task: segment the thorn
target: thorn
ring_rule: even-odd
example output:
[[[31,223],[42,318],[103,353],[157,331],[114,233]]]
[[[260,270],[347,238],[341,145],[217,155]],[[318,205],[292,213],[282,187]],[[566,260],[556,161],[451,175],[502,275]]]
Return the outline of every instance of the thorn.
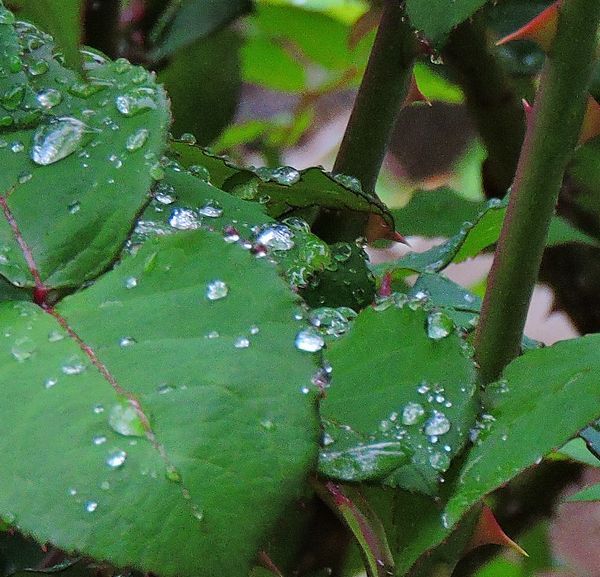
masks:
[[[536,42],[546,53],[549,52],[556,34],[558,22],[558,13],[562,0],[558,0],[539,14],[525,25],[516,31],[502,38],[496,42],[496,46],[503,45],[514,40],[520,40],[527,39]]]
[[[395,242],[399,242],[410,246],[406,240],[401,234],[394,230],[390,226],[380,214],[370,214],[369,216],[367,225],[365,231],[365,236],[368,243],[372,243],[378,240],[387,240]]]
[[[403,244],[409,247],[411,247],[411,246],[407,239],[397,231],[394,231],[390,240]]]
[[[588,99],[587,106],[583,121],[578,143],[583,144],[599,135],[600,135],[600,105],[593,97],[589,96]]]
[[[281,571],[264,550],[261,550],[258,555],[258,561],[263,567],[271,572],[278,577],[283,577],[283,573]]]
[[[391,272],[386,272],[382,278],[380,288],[379,286],[378,295],[383,298],[391,296],[392,292],[392,276]]]
[[[410,85],[407,94],[401,108],[407,107],[414,103],[420,102],[424,102],[431,107],[431,102],[420,90],[416,81],[414,73],[411,77]]]
[[[533,110],[533,105],[528,102],[524,97],[521,101],[525,114],[527,121],[528,121]]]
[[[489,506],[483,505],[480,517],[475,528],[471,541],[467,547],[465,552],[470,551],[480,546],[488,544],[495,544],[511,548],[522,556],[529,557],[528,553],[515,542],[509,538],[500,526]]]

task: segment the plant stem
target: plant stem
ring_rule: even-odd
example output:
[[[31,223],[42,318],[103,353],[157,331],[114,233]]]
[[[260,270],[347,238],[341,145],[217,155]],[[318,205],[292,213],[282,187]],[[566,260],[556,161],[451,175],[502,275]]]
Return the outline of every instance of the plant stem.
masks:
[[[525,113],[508,77],[491,49],[483,20],[482,12],[458,26],[450,35],[442,54],[445,61],[457,73],[457,79],[464,91],[467,105],[488,152],[488,156],[484,165],[484,187],[487,196],[501,198],[505,195],[513,180],[525,131]]]
[[[600,19],[600,3],[596,0],[565,0],[560,10],[557,34],[550,54],[543,69],[540,86],[529,121],[506,216],[491,271],[475,341],[476,358],[480,366],[480,381],[485,384],[497,379],[506,365],[518,354],[530,299],[538,273],[550,221],[554,211],[566,166],[576,144],[582,121],[592,66],[595,58],[596,36]]]
[[[396,0],[388,0],[384,9],[376,38],[342,143],[334,165],[333,172],[355,176],[360,180],[364,191],[375,194],[375,185],[396,119],[408,92],[416,50],[416,41],[414,33],[410,28],[400,3]],[[322,211],[316,221],[313,229],[325,240],[332,241],[346,240],[351,241],[364,233],[368,215],[349,211]]]
[[[119,56],[118,52],[119,38],[119,17],[121,4],[119,0],[89,0],[86,2],[85,17],[85,43],[98,49],[113,58]]]

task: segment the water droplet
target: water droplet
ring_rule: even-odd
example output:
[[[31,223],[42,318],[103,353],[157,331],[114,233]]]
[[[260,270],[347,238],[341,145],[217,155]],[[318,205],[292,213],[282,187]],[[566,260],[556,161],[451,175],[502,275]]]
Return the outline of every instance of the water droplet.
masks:
[[[207,284],[206,288],[205,295],[208,300],[213,301],[219,300],[224,298],[228,295],[229,291],[229,287],[224,281],[220,280],[213,280]]]
[[[93,408],[93,412],[96,414],[100,414],[104,412],[104,408],[103,405],[99,404],[96,404]]]
[[[251,335],[256,335],[260,332],[260,328],[258,326],[254,325],[250,327],[249,331]]]
[[[57,330],[53,330],[48,333],[48,341],[54,343],[52,342],[57,342],[62,340],[65,338],[65,334]]]
[[[49,67],[48,63],[44,60],[41,59],[36,61],[29,64],[28,67],[28,72],[33,76],[39,76],[44,74],[48,71]]]
[[[108,420],[109,424],[113,430],[122,435],[127,436],[132,436],[141,437],[145,436],[145,428],[143,423],[137,410],[128,399],[123,399],[117,404],[113,405],[110,410]]]
[[[169,218],[169,224],[174,228],[180,230],[192,230],[197,229],[200,225],[196,212],[190,209],[180,208],[174,208]]]
[[[141,149],[145,144],[149,136],[149,130],[145,128],[139,128],[136,132],[132,134],[127,138],[126,145],[126,149],[131,152]]]
[[[36,99],[40,106],[45,109],[49,110],[55,106],[57,106],[62,100],[62,93],[55,89],[51,88],[43,89],[36,93]]]
[[[13,345],[11,349],[11,354],[17,361],[22,362],[26,360],[31,358],[36,349],[36,346],[33,340],[28,337],[23,337],[16,340]]]
[[[298,350],[312,353],[320,351],[324,347],[325,343],[323,337],[314,328],[310,327],[298,332],[295,339],[295,345]]]
[[[270,174],[271,180],[272,180],[281,185],[290,186],[300,181],[301,175],[299,171],[291,167],[287,166],[284,166],[273,169]]]
[[[429,462],[433,469],[440,471],[444,471],[447,470],[450,464],[450,457],[445,453],[434,451],[429,457]]]
[[[106,464],[112,469],[117,469],[124,465],[127,458],[127,453],[122,450],[115,450],[109,454],[106,460]]]
[[[166,467],[165,476],[169,481],[177,483],[181,483],[182,479],[182,477],[180,473],[177,468],[171,465],[170,465]]]
[[[62,372],[66,375],[78,375],[82,373],[87,369],[86,365],[81,362],[77,357],[71,357],[61,368]]]
[[[130,92],[117,96],[115,102],[118,111],[125,116],[130,117],[156,108],[156,103],[154,99],[154,90],[151,88],[140,87],[132,90]]]
[[[188,167],[188,172],[192,175],[201,180],[205,182],[210,182],[210,174],[207,168],[203,166],[199,165],[192,165]]]
[[[107,437],[103,435],[97,435],[92,438],[92,443],[97,446],[103,445],[107,441]]]
[[[69,213],[71,214],[75,214],[80,211],[81,207],[81,205],[79,201],[75,201],[75,202],[69,204],[67,208]]]
[[[198,521],[202,521],[204,518],[204,512],[197,507],[198,506],[193,505],[191,509],[192,509],[192,514]]]
[[[266,418],[260,421],[260,426],[264,429],[268,431],[271,431],[275,429],[275,425],[273,421],[273,420]]]
[[[451,424],[447,417],[442,413],[434,410],[432,415],[426,422],[423,430],[426,435],[431,436],[437,436],[445,434],[450,430]]]
[[[176,199],[175,194],[175,190],[173,186],[166,183],[160,183],[156,186],[154,196],[155,200],[161,204],[165,205],[169,205],[174,203]]]
[[[137,342],[134,338],[130,337],[122,337],[119,341],[119,346],[122,347],[128,347],[133,345]]]
[[[211,218],[217,218],[223,216],[223,209],[221,205],[216,201],[211,199],[207,201],[205,205],[198,210],[198,214]]]
[[[87,126],[79,120],[69,117],[61,117],[39,126],[36,130],[33,137],[33,145],[31,151],[31,157],[34,162],[39,165],[49,165],[62,159],[68,156],[77,150],[80,146],[87,130]]]
[[[293,234],[289,227],[281,224],[269,224],[271,225],[266,225],[259,229],[255,239],[257,243],[273,250],[287,251],[294,247]]]
[[[90,500],[86,500],[84,503],[84,510],[89,513],[93,512],[97,510],[98,504],[96,501]]]
[[[15,18],[13,13],[3,7],[0,7],[0,25],[9,25],[14,23],[15,22]]]
[[[138,283],[138,281],[136,277],[128,277],[127,279],[126,277],[124,284],[125,284],[125,288],[130,289],[137,287]]]
[[[454,328],[454,324],[451,318],[443,312],[434,312],[429,314],[427,321],[427,333],[429,338],[435,340],[440,340],[450,335]]]
[[[24,144],[20,141],[18,140],[11,143],[10,148],[13,153],[17,153],[22,152],[25,148]]]
[[[162,395],[167,394],[175,390],[174,387],[168,384],[162,384],[157,387],[157,392]]]
[[[411,402],[406,404],[403,410],[402,415],[402,423],[405,425],[413,425],[421,421],[425,411],[421,404]]]
[[[71,496],[76,496],[77,494],[77,490],[74,488],[69,488],[68,490],[68,494]]]
[[[325,334],[337,337],[347,332],[349,325],[347,318],[340,312],[336,309],[328,307],[320,307],[312,310],[309,314],[309,320],[312,325],[320,329]]]
[[[362,193],[362,187],[359,179],[355,177],[349,175],[341,174],[333,174],[332,177],[334,180],[346,188],[354,192],[358,193]]]
[[[58,381],[58,379],[54,378],[47,378],[44,382],[44,387],[47,389],[49,389],[56,385]]]
[[[0,98],[0,103],[5,109],[10,111],[15,110],[20,106],[23,100],[25,93],[25,85],[16,85],[6,89]]]
[[[234,343],[234,347],[239,349],[242,348],[247,348],[250,346],[250,342],[248,338],[241,336],[236,339]]]
[[[211,331],[205,335],[205,338],[212,340],[213,339],[219,338],[220,335],[218,331]]]
[[[191,133],[184,133],[180,136],[179,140],[184,143],[191,145],[195,145],[197,141],[195,136]]]
[[[108,85],[106,82],[94,81],[96,82],[86,82],[82,81],[80,82],[76,82],[71,85],[68,90],[70,94],[79,98],[87,99],[98,92],[104,88]]]

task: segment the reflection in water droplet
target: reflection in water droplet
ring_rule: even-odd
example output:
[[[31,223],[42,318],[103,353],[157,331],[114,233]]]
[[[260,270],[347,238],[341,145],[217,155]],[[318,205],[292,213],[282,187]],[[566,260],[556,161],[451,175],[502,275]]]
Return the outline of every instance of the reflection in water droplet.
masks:
[[[411,402],[406,404],[403,410],[402,415],[402,423],[405,425],[413,425],[421,421],[425,411],[421,404]]]
[[[97,510],[98,504],[96,501],[90,500],[86,500],[84,503],[84,510],[89,513],[93,512]]]
[[[132,436],[141,437],[145,436],[145,427],[138,412],[128,399],[124,399],[110,409],[108,420],[109,424],[113,430],[122,435],[127,436]]]
[[[87,130],[87,126],[79,120],[69,117],[61,117],[45,124],[40,125],[36,130],[33,137],[33,145],[31,151],[31,158],[36,164],[43,165],[49,165],[62,159],[68,156],[77,150],[80,146]]]
[[[154,100],[154,90],[150,88],[141,87],[116,97],[115,103],[118,111],[125,116],[129,117],[137,115],[145,111],[155,109],[157,104]]]
[[[68,494],[71,496],[76,496],[77,494],[77,490],[74,488],[69,488],[68,490]]]
[[[313,353],[319,351],[324,347],[325,343],[323,337],[314,328],[310,327],[310,328],[303,329],[296,334],[295,344],[296,348],[302,351]]]
[[[82,373],[87,369],[86,365],[81,362],[77,357],[71,357],[61,368],[62,372],[66,375],[78,375]]]
[[[106,464],[112,469],[116,469],[123,466],[127,458],[127,453],[122,450],[115,450],[109,454],[106,460]]]
[[[104,412],[104,408],[103,405],[99,404],[98,404],[93,407],[93,412],[96,414],[100,414]]]
[[[282,185],[290,186],[300,181],[301,175],[299,171],[291,167],[287,166],[284,166],[273,169],[270,173],[270,179]]]
[[[250,342],[248,338],[241,336],[236,339],[234,343],[234,347],[240,349],[244,348],[248,348],[250,346]]]
[[[454,327],[452,319],[444,313],[440,312],[434,312],[429,314],[427,321],[427,331],[428,337],[434,340],[440,340],[450,335]]]
[[[198,213],[203,216],[211,218],[217,218],[223,216],[223,209],[221,205],[217,201],[213,200],[208,200],[205,205],[198,209]]]
[[[51,88],[47,88],[39,91],[36,95],[36,100],[44,109],[48,110],[59,104],[62,100],[62,93],[55,89]]]
[[[67,208],[70,214],[74,214],[80,211],[81,207],[81,205],[79,201],[75,201],[75,202],[69,204]]]
[[[196,214],[196,212],[190,209],[180,208],[174,208],[169,218],[169,224],[174,228],[180,230],[192,230],[196,229],[200,226],[200,222]]]
[[[149,130],[145,128],[139,128],[136,132],[132,134],[127,138],[126,145],[126,149],[131,152],[141,149],[145,144],[148,138],[149,134]]]
[[[426,422],[423,430],[426,435],[431,436],[437,436],[445,434],[450,430],[451,424],[447,417],[442,413],[434,410],[432,415]]]
[[[206,288],[205,295],[208,300],[213,301],[219,300],[224,298],[228,295],[229,291],[229,287],[224,281],[220,280],[213,280],[207,284]]]
[[[287,251],[294,247],[294,243],[293,238],[294,234],[290,228],[281,224],[269,224],[271,225],[266,225],[259,229],[255,240],[257,244],[261,245],[273,250]]]

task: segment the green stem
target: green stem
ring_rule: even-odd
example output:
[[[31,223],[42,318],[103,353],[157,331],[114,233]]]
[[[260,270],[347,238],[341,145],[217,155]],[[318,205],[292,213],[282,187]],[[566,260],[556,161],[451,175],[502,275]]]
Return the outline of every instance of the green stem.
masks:
[[[503,198],[512,183],[517,165],[525,131],[525,114],[520,101],[508,77],[491,48],[483,20],[483,13],[478,13],[470,20],[458,26],[450,35],[442,54],[445,62],[453,69],[465,94],[467,105],[488,152],[488,157],[484,165],[484,188],[488,197]]]
[[[540,86],[529,121],[505,220],[492,267],[475,342],[476,358],[480,366],[480,379],[484,384],[497,379],[506,365],[518,354],[530,299],[538,273],[550,221],[554,211],[566,166],[576,144],[583,117],[592,66],[595,58],[596,36],[600,19],[600,3],[596,0],[565,0],[560,11],[557,34],[550,54],[543,69]]]
[[[416,50],[416,41],[414,33],[410,28],[400,3],[396,0],[387,0],[376,38],[343,140],[334,165],[333,172],[351,175],[359,179],[364,191],[375,194],[375,186],[397,116],[408,92]],[[345,240],[352,241],[363,234],[368,218],[365,214],[342,211],[337,212],[323,211],[316,220],[314,229],[324,240],[333,241]]]

